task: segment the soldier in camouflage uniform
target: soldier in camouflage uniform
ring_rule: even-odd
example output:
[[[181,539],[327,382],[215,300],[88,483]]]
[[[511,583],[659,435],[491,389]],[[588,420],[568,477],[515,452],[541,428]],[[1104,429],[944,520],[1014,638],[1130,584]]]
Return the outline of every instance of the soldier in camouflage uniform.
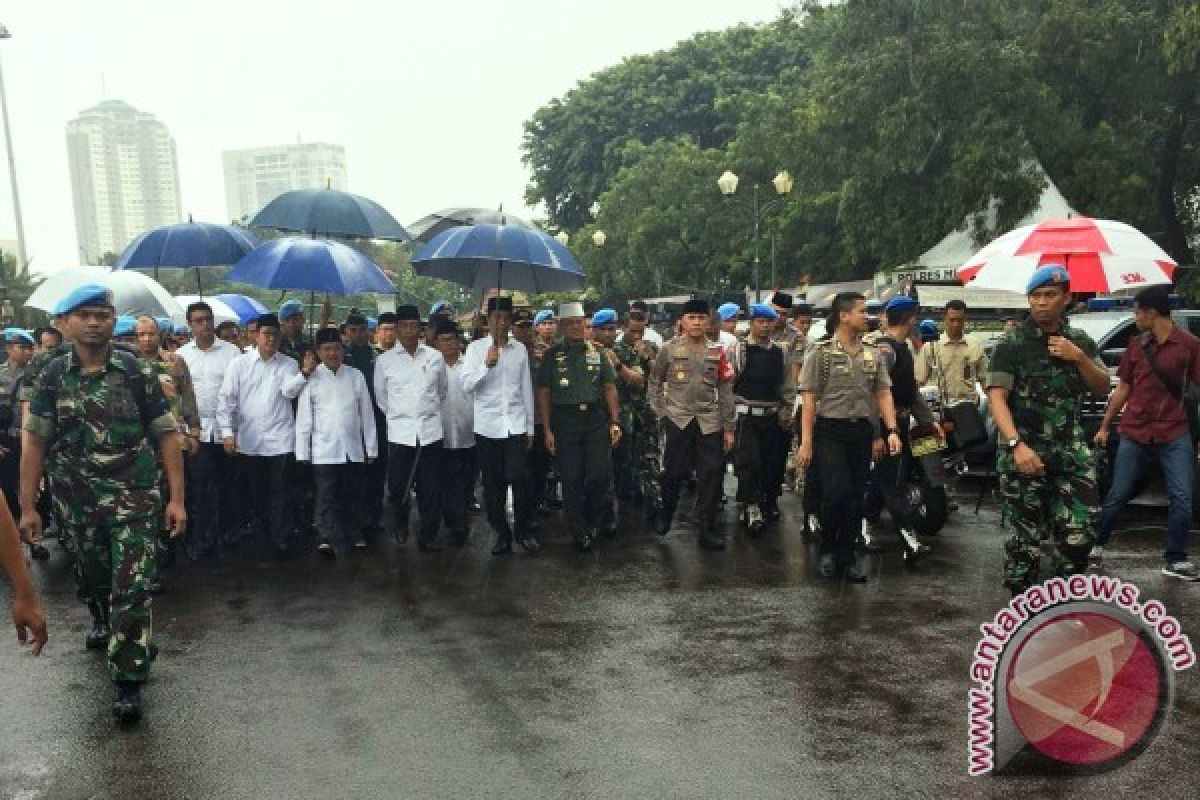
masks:
[[[54,479],[56,509],[67,530],[83,598],[102,615],[87,642],[92,644],[101,625],[112,627],[107,644],[109,670],[118,690],[113,712],[119,721],[135,721],[141,717],[140,685],[146,680],[152,658],[150,597],[147,590],[159,512],[158,469],[151,440],[157,440],[168,476],[170,499],[165,508],[166,524],[174,536],[182,533],[186,524],[183,496],[183,463],[176,425],[154,372],[143,360],[109,345],[114,323],[111,292],[98,285],[85,285],[71,292],[53,310],[64,317],[73,348],[44,365],[33,388],[24,425],[21,480],[21,532],[27,540],[36,539],[43,523],[34,506],[44,466]]]
[[[34,339],[29,332],[15,328],[7,328],[3,334],[8,358],[0,367],[0,486],[10,509],[19,510],[19,499],[18,494],[21,428],[21,418],[17,397],[24,380],[25,368],[33,354]],[[40,543],[30,544],[30,556],[39,559],[49,558],[49,551]]]
[[[619,375],[635,374],[641,376],[641,386],[619,380],[618,390],[622,411],[622,425],[628,436],[619,444],[618,450],[627,448],[634,498],[642,504],[647,519],[654,519],[661,510],[661,447],[658,434],[658,423],[647,397],[649,372],[659,349],[644,337],[647,324],[645,312],[631,310],[626,317],[623,336],[615,343],[613,350],[620,365]]]
[[[997,464],[1002,495],[1003,521],[1014,531],[1005,546],[1005,584],[1014,595],[1039,582],[1042,539],[1054,540],[1054,572],[1060,576],[1085,571],[1093,537],[1093,520],[1098,504],[1095,467],[1081,424],[1081,406],[1088,393],[1108,394],[1109,376],[1093,341],[1082,331],[1068,326],[1063,315],[1071,302],[1068,273],[1063,266],[1048,265],[1037,270],[1026,286],[1031,312],[1029,320],[1004,336],[994,351],[987,383],[990,410],[997,428],[1000,445]]]

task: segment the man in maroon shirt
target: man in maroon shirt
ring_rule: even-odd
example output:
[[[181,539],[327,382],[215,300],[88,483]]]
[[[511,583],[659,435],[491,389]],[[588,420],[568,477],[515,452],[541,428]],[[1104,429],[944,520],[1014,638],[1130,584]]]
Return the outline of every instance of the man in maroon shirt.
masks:
[[[1171,319],[1169,294],[1165,288],[1155,287],[1141,291],[1135,299],[1135,323],[1139,333],[1130,339],[1117,372],[1119,383],[1111,397],[1095,442],[1106,447],[1113,418],[1124,410],[1118,429],[1120,439],[1113,464],[1112,481],[1098,519],[1096,540],[1089,561],[1093,569],[1103,566],[1103,549],[1111,535],[1116,516],[1132,497],[1139,474],[1147,458],[1155,457],[1160,463],[1168,494],[1167,541],[1163,574],[1188,581],[1200,580],[1200,571],[1187,559],[1186,540],[1190,528],[1195,457],[1183,392],[1187,383],[1200,384],[1200,339],[1175,326]]]

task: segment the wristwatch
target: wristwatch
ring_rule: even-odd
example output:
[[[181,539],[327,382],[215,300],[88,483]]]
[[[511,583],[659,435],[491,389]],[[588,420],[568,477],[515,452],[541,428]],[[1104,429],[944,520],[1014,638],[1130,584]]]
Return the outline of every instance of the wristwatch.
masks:
[[[894,428],[889,428],[884,432],[888,435],[899,435],[898,429]]]
[[[1019,437],[1014,437],[1007,440],[1005,444],[1008,450],[1011,451],[1022,442]]]

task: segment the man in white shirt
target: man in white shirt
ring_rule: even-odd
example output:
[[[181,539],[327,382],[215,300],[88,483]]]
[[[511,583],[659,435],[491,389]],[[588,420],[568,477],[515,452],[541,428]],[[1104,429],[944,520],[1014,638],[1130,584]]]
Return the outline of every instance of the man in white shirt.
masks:
[[[450,543],[459,548],[467,542],[469,528],[468,507],[472,495],[475,471],[475,447],[473,398],[462,386],[463,347],[462,332],[452,319],[437,320],[432,339],[445,360],[448,379],[448,389],[442,405],[443,439],[441,490],[442,518],[449,531]]]
[[[186,535],[196,539],[198,552],[215,554],[219,543],[219,531],[232,523],[231,460],[225,452],[217,423],[218,395],[229,367],[242,352],[238,347],[216,337],[214,331],[214,316],[210,306],[202,301],[189,304],[186,314],[194,339],[179,349],[178,355],[186,364],[191,376],[192,387],[201,424],[200,430],[190,432],[199,438],[199,447],[187,461],[186,487],[191,525]]]
[[[240,457],[239,478],[260,536],[268,535],[281,560],[289,555],[288,540],[290,524],[287,513],[289,495],[288,468],[295,446],[295,426],[292,403],[304,387],[306,379],[294,359],[279,352],[280,332],[279,321],[273,313],[259,317],[256,338],[257,349],[238,356],[229,366],[218,395],[217,422],[225,452]],[[305,364],[310,371],[314,365]]]
[[[364,463],[371,463],[378,453],[373,403],[362,371],[344,363],[344,353],[340,332],[335,328],[323,328],[316,333],[317,355],[321,362],[300,394],[297,410],[295,451],[297,462],[312,462],[316,490],[314,520],[319,538],[318,550],[323,557],[335,558],[346,550],[349,529],[356,531],[354,546],[360,550],[367,546],[357,521]]]
[[[527,475],[527,457],[534,435],[534,407],[531,375],[527,351],[522,344],[509,336],[513,315],[512,300],[508,297],[493,297],[487,302],[489,335],[470,343],[467,349],[462,370],[463,388],[474,397],[474,426],[477,454],[482,470],[486,514],[497,538],[491,554],[498,555],[512,553],[513,537],[526,552],[535,552],[541,547],[531,529],[534,505]],[[510,527],[506,511],[507,492],[512,487],[515,525]]]
[[[389,447],[388,460],[388,490],[395,517],[395,537],[401,545],[407,541],[409,526],[409,490],[415,486],[419,516],[418,549],[423,552],[439,550],[436,539],[441,517],[440,486],[443,430],[441,407],[447,392],[447,375],[445,361],[437,350],[420,342],[421,323],[418,308],[407,304],[396,309],[397,345],[376,359],[374,382],[376,402],[386,418]]]

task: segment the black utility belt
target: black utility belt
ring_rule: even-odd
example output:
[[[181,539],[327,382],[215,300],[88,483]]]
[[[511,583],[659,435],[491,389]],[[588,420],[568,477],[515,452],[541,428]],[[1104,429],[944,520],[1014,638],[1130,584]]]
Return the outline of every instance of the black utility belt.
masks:
[[[564,404],[556,404],[552,406],[552,413],[571,413],[578,414],[589,413],[603,410],[603,405],[597,401],[592,403]]]
[[[781,407],[777,405],[761,406],[750,405],[745,403],[737,403],[735,407],[736,413],[740,415],[759,416],[769,416],[778,414]]]
[[[824,424],[838,426],[845,426],[867,424],[871,424],[871,419],[867,417],[844,418],[824,416],[818,416],[816,420],[817,424]]]

